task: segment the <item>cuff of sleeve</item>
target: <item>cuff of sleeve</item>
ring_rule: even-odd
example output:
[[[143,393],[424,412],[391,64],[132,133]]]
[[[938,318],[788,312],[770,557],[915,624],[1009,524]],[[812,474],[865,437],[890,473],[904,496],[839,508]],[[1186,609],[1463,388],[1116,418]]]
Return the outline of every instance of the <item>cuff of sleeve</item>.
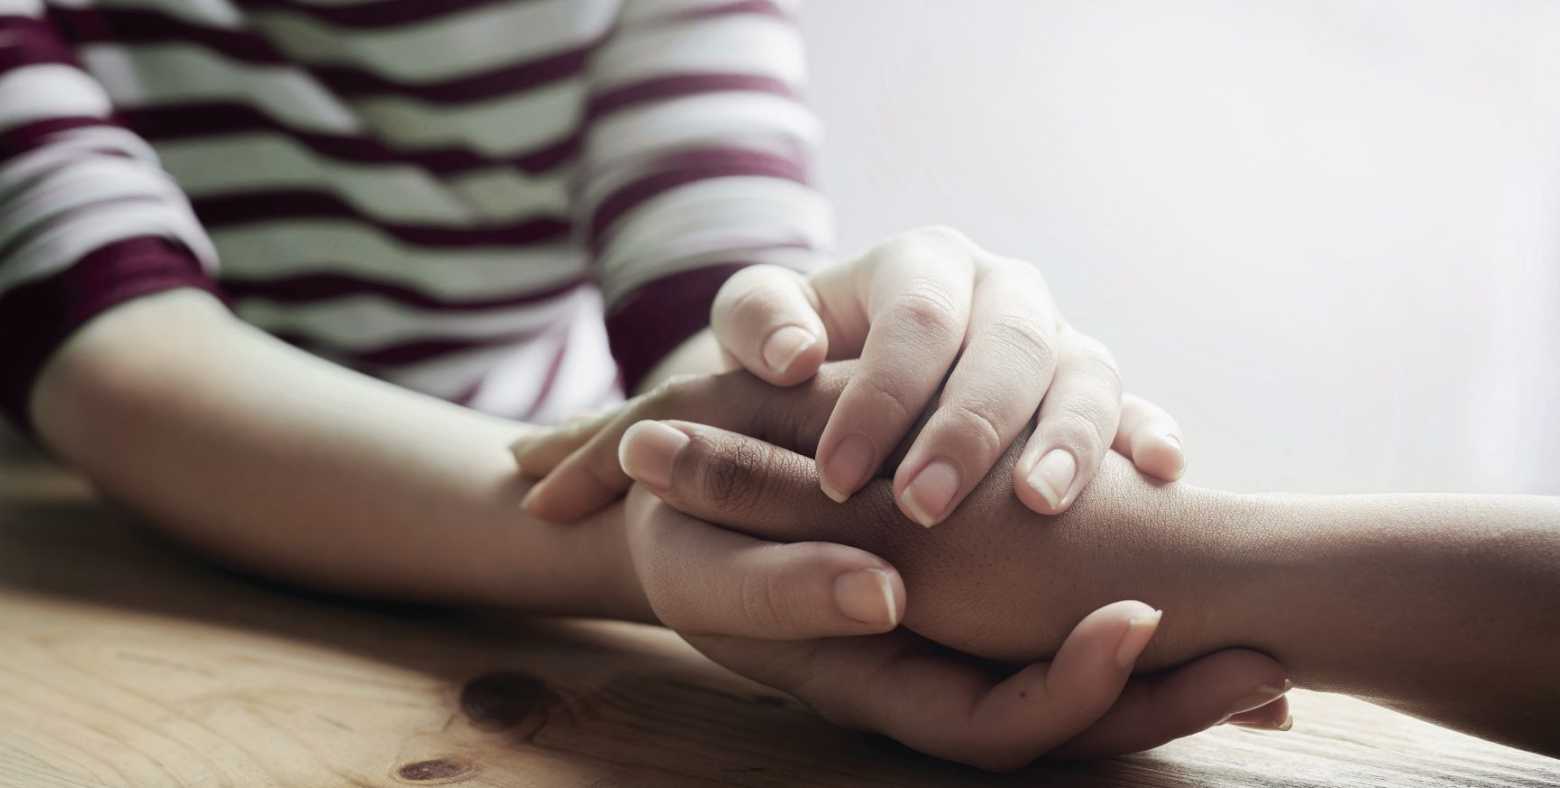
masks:
[[[628,294],[607,316],[606,325],[611,351],[621,374],[624,391],[631,395],[656,364],[685,341],[709,325],[711,309],[717,293],[728,278],[751,263],[735,262],[715,264],[672,274],[653,281]]]
[[[55,350],[77,329],[111,307],[140,296],[182,287],[194,287],[216,294],[216,285],[192,253],[180,245],[161,237],[136,237],[101,246],[63,271],[0,293],[0,337],[7,339],[0,355],[0,412],[28,437],[35,436],[28,405],[33,383]]]

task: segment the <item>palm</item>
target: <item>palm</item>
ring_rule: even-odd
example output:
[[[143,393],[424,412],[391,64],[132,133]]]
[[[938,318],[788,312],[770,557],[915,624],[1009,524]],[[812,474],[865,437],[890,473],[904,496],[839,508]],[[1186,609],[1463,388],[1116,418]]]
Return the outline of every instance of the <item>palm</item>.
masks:
[[[902,629],[887,635],[783,641],[717,636],[687,636],[687,641],[711,659],[738,674],[793,694],[835,724],[884,734],[922,752],[997,769],[1017,768],[1042,756],[1069,758],[1109,756],[1148,749],[1220,723],[1228,713],[1231,692],[1271,675],[1277,667],[1270,658],[1252,651],[1230,650],[1208,655],[1166,672],[1132,678],[1118,696],[1103,694],[1086,676],[1063,675],[1089,671],[1097,665],[1079,661],[1072,665],[1041,662],[1015,674],[1014,669],[962,655]],[[1288,715],[1282,699],[1260,710],[1261,715],[1282,718]]]

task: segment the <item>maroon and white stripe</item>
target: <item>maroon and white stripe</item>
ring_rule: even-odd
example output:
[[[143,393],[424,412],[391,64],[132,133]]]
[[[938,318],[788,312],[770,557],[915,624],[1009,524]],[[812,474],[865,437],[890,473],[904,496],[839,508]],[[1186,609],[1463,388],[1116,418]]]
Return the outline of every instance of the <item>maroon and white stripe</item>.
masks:
[[[816,122],[801,103],[806,67],[788,3],[755,0],[531,0],[0,0],[0,323],[3,408],[24,420],[26,392],[43,359],[76,325],[130,297],[183,285],[221,291],[238,315],[310,351],[416,389],[516,418],[557,419],[633,384],[665,353],[705,325],[713,293],[734,269],[758,261],[806,267],[829,242],[829,208],[809,184],[809,153],[819,138]]]

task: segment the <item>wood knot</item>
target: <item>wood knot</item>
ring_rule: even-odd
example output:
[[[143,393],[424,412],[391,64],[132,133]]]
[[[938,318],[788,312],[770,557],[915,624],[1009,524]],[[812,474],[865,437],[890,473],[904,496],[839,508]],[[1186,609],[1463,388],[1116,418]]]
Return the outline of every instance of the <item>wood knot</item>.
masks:
[[[545,707],[558,697],[541,681],[519,672],[503,671],[476,677],[465,684],[460,695],[460,706],[475,727],[488,731],[498,731],[518,726],[534,709]]]
[[[465,780],[475,775],[478,771],[476,764],[468,760],[454,756],[444,757],[408,763],[401,766],[396,771],[396,776],[403,781],[423,783],[447,783]]]

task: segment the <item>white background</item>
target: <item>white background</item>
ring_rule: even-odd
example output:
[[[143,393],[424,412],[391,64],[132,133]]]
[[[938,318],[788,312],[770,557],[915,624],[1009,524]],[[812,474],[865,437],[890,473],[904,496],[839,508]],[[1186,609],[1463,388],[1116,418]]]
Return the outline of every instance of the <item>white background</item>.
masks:
[[[1043,268],[1065,313],[1116,350],[1130,388],[1165,405],[1183,421],[1194,483],[1240,490],[1353,491],[1420,490],[1560,493],[1560,4],[1549,0],[1404,0],[1301,3],[1245,0],[978,2],[815,0],[801,10],[812,61],[811,99],[829,131],[820,176],[837,203],[841,253],[855,253],[897,229],[933,222],[953,224],[995,251],[1031,259]]]

